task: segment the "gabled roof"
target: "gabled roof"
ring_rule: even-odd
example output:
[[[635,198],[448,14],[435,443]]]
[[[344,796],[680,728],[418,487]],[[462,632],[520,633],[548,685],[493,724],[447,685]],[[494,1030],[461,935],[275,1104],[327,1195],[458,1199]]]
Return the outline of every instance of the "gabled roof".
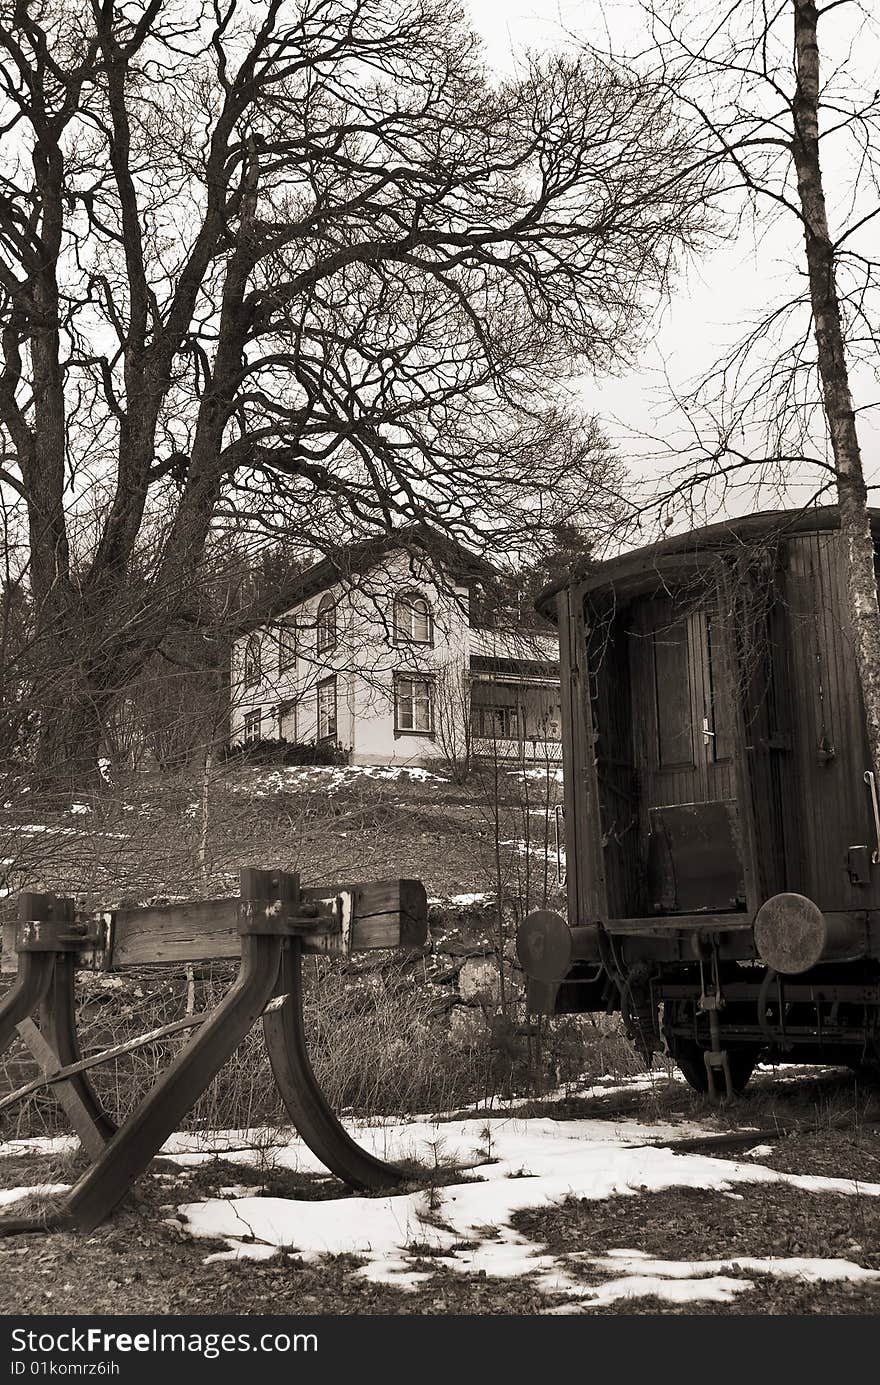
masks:
[[[305,570],[292,576],[289,582],[282,582],[277,596],[243,628],[256,628],[338,583],[365,575],[392,553],[401,550],[432,561],[454,579],[489,579],[495,574],[492,566],[452,537],[425,523],[416,523],[341,546]]]

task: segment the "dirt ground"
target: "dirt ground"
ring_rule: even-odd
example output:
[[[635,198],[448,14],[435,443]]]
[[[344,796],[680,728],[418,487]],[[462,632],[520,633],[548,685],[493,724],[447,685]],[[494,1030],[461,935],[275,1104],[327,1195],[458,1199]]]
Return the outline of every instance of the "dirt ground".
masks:
[[[245,1167],[218,1158],[194,1169],[157,1159],[122,1212],[91,1236],[57,1233],[0,1238],[0,1273],[6,1313],[211,1313],[532,1314],[570,1308],[569,1300],[540,1291],[531,1278],[501,1279],[440,1269],[427,1257],[417,1266],[433,1275],[412,1292],[369,1282],[354,1273],[360,1261],[347,1255],[310,1263],[283,1252],[275,1260],[202,1263],[216,1245],[187,1237],[172,1220],[178,1203],[215,1195],[229,1184],[254,1183],[270,1195],[317,1199],[347,1195],[335,1179]],[[595,1283],[583,1258],[623,1248],[673,1260],[798,1256],[839,1257],[871,1269],[880,1269],[880,1198],[810,1192],[786,1185],[747,1182],[732,1193],[678,1187],[597,1201],[579,1199],[516,1213],[514,1227],[557,1256],[569,1273]],[[654,1088],[543,1103],[540,1114],[560,1119],[622,1117],[698,1123],[716,1135],[684,1144],[727,1159],[740,1157],[755,1143],[772,1147],[759,1163],[779,1170],[880,1182],[880,1095],[838,1070],[758,1073],[744,1098],[720,1111],[679,1083],[659,1075]],[[812,1283],[732,1269],[723,1273],[753,1281],[731,1304],[671,1303],[644,1297],[621,1301],[599,1311],[581,1303],[577,1311],[645,1314],[874,1314],[880,1311],[880,1283]],[[73,1181],[79,1160],[29,1153],[0,1159],[0,1178],[4,1187]]]

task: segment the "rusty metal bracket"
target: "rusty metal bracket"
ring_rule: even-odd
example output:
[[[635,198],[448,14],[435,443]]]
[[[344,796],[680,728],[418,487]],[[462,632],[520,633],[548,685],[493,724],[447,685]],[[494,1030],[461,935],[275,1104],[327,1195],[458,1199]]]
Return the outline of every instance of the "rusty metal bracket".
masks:
[[[240,872],[241,888],[237,914],[237,926],[240,936],[300,937],[307,934],[340,932],[341,928],[339,914],[332,902],[302,899],[299,874],[247,868]]]
[[[86,922],[76,920],[74,899],[50,894],[25,892],[19,897],[18,916],[15,938],[15,949],[19,954],[27,952],[44,952],[59,953],[79,950],[93,945],[97,939],[97,930]]]

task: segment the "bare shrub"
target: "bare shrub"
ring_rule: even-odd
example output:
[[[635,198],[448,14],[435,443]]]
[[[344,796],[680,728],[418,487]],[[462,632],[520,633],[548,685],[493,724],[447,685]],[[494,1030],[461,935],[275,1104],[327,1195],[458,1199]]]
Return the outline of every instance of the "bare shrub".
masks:
[[[468,1047],[454,1046],[429,988],[392,968],[360,975],[321,960],[308,977],[304,1012],[311,1057],[319,1083],[333,1109],[362,1117],[434,1112],[489,1099],[498,1079],[496,1056],[488,1040]],[[186,1008],[187,977],[181,967],[172,974],[152,972],[87,982],[82,996],[80,1038],[85,1055],[105,1049],[181,1016]],[[256,1025],[190,1112],[183,1126],[188,1129],[244,1129],[290,1123],[271,1074],[260,1028]],[[92,1081],[110,1115],[120,1121],[130,1112],[187,1038],[174,1036],[92,1070]],[[4,1113],[6,1137],[54,1133],[67,1125],[48,1088]],[[212,1007],[230,982],[235,968],[219,964],[196,973],[196,1010]],[[8,1069],[21,1067],[10,1054]]]

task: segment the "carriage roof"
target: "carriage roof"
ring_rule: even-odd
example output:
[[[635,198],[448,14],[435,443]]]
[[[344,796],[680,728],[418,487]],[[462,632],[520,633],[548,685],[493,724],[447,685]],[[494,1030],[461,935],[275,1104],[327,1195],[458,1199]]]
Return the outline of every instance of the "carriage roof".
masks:
[[[655,578],[673,575],[677,570],[692,573],[705,555],[707,570],[720,552],[736,547],[751,548],[766,542],[839,528],[839,513],[836,506],[771,510],[719,522],[673,536],[600,562],[576,565],[541,591],[536,602],[537,609],[553,620],[555,614],[555,595],[568,587],[578,584],[585,593],[609,588],[633,594],[652,587]],[[873,535],[880,540],[880,509],[872,508],[869,512]]]

